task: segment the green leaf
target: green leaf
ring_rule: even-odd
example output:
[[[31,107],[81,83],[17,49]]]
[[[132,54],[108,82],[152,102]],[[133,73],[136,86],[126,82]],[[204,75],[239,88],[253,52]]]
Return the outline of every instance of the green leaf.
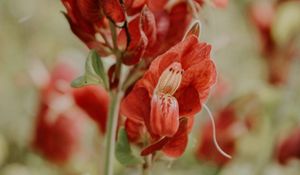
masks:
[[[91,51],[88,56],[85,63],[85,73],[89,75],[97,76],[98,75],[95,69],[94,68],[95,66],[93,64],[93,55],[96,53],[92,53],[95,51]]]
[[[95,72],[98,76],[100,76],[103,81],[105,88],[109,89],[108,88],[108,78],[106,73],[104,67],[103,63],[101,59],[98,55],[96,51],[92,50],[90,54],[92,56],[90,56],[92,60],[92,65]]]
[[[132,152],[128,139],[127,134],[124,128],[120,128],[118,138],[118,142],[117,140],[116,146],[115,155],[118,161],[122,164],[126,166],[134,165],[142,163],[142,160],[136,157],[132,154]]]
[[[81,76],[77,78],[71,82],[71,86],[75,88],[78,88],[89,85],[94,85],[101,84],[101,80],[97,79],[97,77],[90,76],[86,75],[82,76]]]
[[[89,54],[86,60],[85,65],[85,71],[84,75],[77,78],[71,83],[71,86],[77,88],[82,87],[88,85],[94,85],[101,84],[106,88],[104,89],[108,89],[108,80],[107,76],[105,72],[104,66],[101,59],[98,55],[96,51],[92,50]]]

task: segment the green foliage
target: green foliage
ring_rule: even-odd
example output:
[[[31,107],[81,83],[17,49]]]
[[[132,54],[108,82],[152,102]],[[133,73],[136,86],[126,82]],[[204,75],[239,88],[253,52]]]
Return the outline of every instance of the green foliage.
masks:
[[[73,81],[71,84],[72,87],[79,88],[88,85],[95,85],[100,84],[106,88],[104,89],[108,89],[108,80],[104,67],[103,63],[101,59],[98,55],[96,51],[92,50],[91,49],[90,53],[87,58],[85,65],[85,71],[84,75],[79,77],[74,80]]]
[[[142,163],[142,160],[141,160],[133,155],[128,139],[127,134],[124,128],[121,128],[119,131],[118,138],[118,142],[117,140],[116,146],[115,155],[117,159],[122,165],[127,166],[134,165]]]

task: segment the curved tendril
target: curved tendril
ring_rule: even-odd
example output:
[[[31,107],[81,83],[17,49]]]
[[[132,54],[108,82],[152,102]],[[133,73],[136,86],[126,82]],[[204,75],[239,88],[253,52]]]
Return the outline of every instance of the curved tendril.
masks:
[[[216,128],[214,119],[212,114],[208,107],[207,108],[206,104],[202,104],[205,109],[207,112],[211,121],[213,133],[213,141],[215,146],[220,153],[224,156],[230,159],[232,158],[231,156],[224,151],[222,149],[219,145],[217,141],[216,134]]]

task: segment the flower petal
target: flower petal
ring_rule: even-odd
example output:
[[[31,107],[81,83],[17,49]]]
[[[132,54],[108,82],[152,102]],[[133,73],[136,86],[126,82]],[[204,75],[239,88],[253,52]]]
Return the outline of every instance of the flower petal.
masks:
[[[162,11],[164,8],[168,1],[169,0],[147,0],[147,3],[148,7],[152,10],[150,11],[157,12]]]
[[[142,150],[141,155],[144,156],[151,154],[156,151],[158,151],[163,149],[164,153],[171,157],[177,157],[181,155],[184,151],[187,144],[188,139],[187,135],[189,128],[187,119],[184,119],[180,121],[180,125],[178,130],[174,136],[172,137],[165,137],[159,140],[147,147]]]
[[[196,89],[194,87],[190,86],[186,88],[178,91],[177,91],[175,95],[178,101],[179,105],[179,115],[182,116],[188,116],[193,115],[197,113],[201,110],[201,106],[198,93]]]
[[[165,69],[171,64],[174,62],[180,62],[185,59],[181,57],[192,56],[188,54],[191,52],[195,52],[191,49],[194,49],[193,45],[197,45],[198,41],[198,39],[193,35],[192,35],[188,37],[183,41],[174,46],[166,52],[163,54],[159,56],[153,61],[152,62],[148,70],[145,74],[141,81],[142,86],[146,87],[147,89],[150,93],[152,95],[154,89],[158,81],[160,76]],[[187,67],[183,67],[183,69],[186,69]],[[186,66],[187,66],[186,62],[184,62]]]
[[[185,69],[199,63],[205,59],[210,59],[211,46],[206,43],[199,43],[197,37],[198,36],[192,35],[186,38],[193,41],[189,48],[189,50],[186,50],[186,52],[182,54],[181,59],[182,67]]]
[[[150,98],[146,89],[144,88],[134,88],[122,101],[120,110],[121,114],[133,120],[144,122],[144,118],[149,118],[150,114]]]
[[[127,47],[125,52],[122,56],[122,60],[124,64],[131,65],[138,63],[140,59],[144,53],[148,43],[148,41],[147,37],[142,29],[142,25],[140,25],[140,20],[141,16],[136,16],[133,20],[129,22],[128,27],[128,32],[124,29],[119,33],[118,40],[119,45],[123,45],[123,48],[126,40]]]
[[[156,27],[156,23],[154,15],[149,9],[145,6],[142,11],[141,14],[140,21],[142,28],[142,29],[147,37],[148,41],[148,46],[146,47],[152,46],[156,41],[157,34]]]
[[[206,99],[208,97],[209,91],[212,85],[215,83],[216,79],[216,71],[214,63],[210,60],[208,59],[204,61],[194,65],[188,68],[184,74],[182,80],[181,85],[178,91],[180,91],[185,88],[189,86],[193,86],[198,92],[201,103],[203,103]]]
[[[206,100],[207,96],[208,98],[209,91],[213,84],[215,84],[216,80],[216,74],[217,76],[215,65],[211,60],[207,62],[206,67],[207,69],[198,74],[198,77],[202,77],[201,79],[197,79],[197,81],[195,81],[195,88],[198,90],[200,99],[202,100],[201,103]]]
[[[149,45],[147,48],[145,53],[144,54],[145,58],[149,59],[149,62],[151,62],[154,58],[163,53],[168,49],[169,49],[166,44],[167,36],[170,25],[169,15],[167,11],[163,11],[163,12],[153,14],[155,15],[156,27],[156,41],[153,45]]]
[[[45,104],[41,103],[37,118],[34,138],[33,141],[33,147],[49,160],[59,165],[67,163],[78,150],[80,146],[80,141],[82,134],[81,120],[84,115],[81,110],[74,109],[66,111],[63,113],[55,113],[55,120],[50,122],[48,120],[53,113],[49,107]]]
[[[169,14],[170,24],[170,29],[168,32],[168,42],[167,40],[169,47],[170,47],[174,45],[178,42],[181,41],[192,19],[192,17],[190,13],[188,11],[188,5],[186,1],[182,1],[184,2],[180,2],[173,6]]]
[[[85,86],[85,87],[74,89],[73,93],[76,104],[88,114],[97,124],[102,133],[105,133],[106,127],[107,117],[108,113],[109,97],[108,93],[101,87],[99,86]]]
[[[145,126],[142,122],[138,121],[132,120],[129,118],[127,118],[125,122],[125,127],[127,134],[129,140],[134,143],[139,143],[141,141],[143,132],[145,131]]]
[[[85,43],[95,40],[94,35],[95,31],[89,24],[85,23],[84,25],[85,27],[83,28],[79,25],[81,24],[76,23],[77,20],[76,18],[74,22],[74,19],[71,18],[73,17],[68,14],[65,14],[65,16],[67,19],[70,25],[70,27],[73,33],[80,39]]]
[[[78,7],[81,14],[84,19],[91,22],[95,22],[99,21],[99,20],[101,16],[100,12],[101,12],[100,8],[100,4],[98,0],[81,0],[77,1]]]
[[[180,126],[176,134],[163,146],[162,150],[167,156],[176,158],[182,155],[184,152],[188,142],[188,129],[189,131],[188,124],[188,119],[184,119],[180,121]]]
[[[154,134],[161,136],[166,136],[171,137],[177,132],[179,125],[179,109],[178,104],[176,99],[172,96],[161,94],[154,94],[152,97],[151,103],[150,124],[151,129]]]
[[[143,149],[141,153],[141,156],[146,156],[153,153],[153,152],[161,150],[166,143],[169,143],[167,142],[171,139],[167,137],[164,137],[164,138],[149,146]]]
[[[102,4],[103,10],[106,16],[110,19],[115,22],[123,22],[125,19],[124,11],[123,10],[119,1],[120,0],[102,0]]]
[[[134,15],[141,11],[141,10],[146,3],[147,0],[125,0],[124,3],[126,9],[126,13],[130,16]]]

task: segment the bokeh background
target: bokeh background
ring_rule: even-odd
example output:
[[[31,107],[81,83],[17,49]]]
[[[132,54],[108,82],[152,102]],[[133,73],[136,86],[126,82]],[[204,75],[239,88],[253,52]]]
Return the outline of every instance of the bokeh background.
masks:
[[[234,110],[238,111],[237,120],[248,123],[242,128],[238,128],[234,131],[238,136],[234,138],[235,145],[233,159],[221,165],[217,165],[212,161],[198,158],[196,153],[206,124],[209,120],[205,111],[197,116],[196,125],[193,129],[188,147],[183,157],[176,161],[167,159],[162,160],[154,165],[154,174],[177,174],[196,175],[200,174],[211,175],[215,174],[228,175],[298,175],[300,171],[300,148],[297,157],[282,165],[278,159],[277,151],[281,140],[289,136],[295,129],[300,127],[300,61],[299,54],[293,54],[292,58],[287,58],[290,66],[279,74],[286,74],[285,82],[279,85],[270,84],[268,80],[268,62],[266,58],[266,54],[262,54],[262,41],[260,33],[250,16],[250,7],[255,3],[261,3],[263,0],[230,0],[228,6],[224,9],[217,9],[207,5],[200,13],[202,25],[201,32],[201,39],[213,45],[212,56],[217,66],[218,74],[218,81],[208,102],[208,105],[217,118],[219,112],[233,104]],[[93,122],[87,118],[81,123],[84,130],[84,138],[81,142],[81,148],[67,165],[58,165],[49,161],[31,146],[34,133],[35,123],[39,104],[39,89],[33,79],[32,74],[37,67],[43,65],[47,70],[52,70],[58,62],[64,61],[78,69],[82,69],[88,50],[84,44],[70,31],[69,25],[61,12],[65,10],[60,0],[0,0],[0,175],[35,175],[78,174],[87,175],[100,174],[103,157],[103,150],[104,140]],[[296,0],[282,5],[281,11],[276,14],[272,36],[276,38],[276,42],[284,45],[292,39],[294,51],[299,53],[300,39],[300,4]],[[134,167],[125,168],[116,162],[116,174],[138,174]],[[267,10],[261,14],[262,19],[268,15]],[[300,131],[293,140],[300,140]],[[300,141],[293,143],[295,147],[300,147]],[[265,3],[275,2],[271,0],[264,0]],[[278,54],[285,49],[280,49]],[[109,63],[109,58],[105,62]]]

